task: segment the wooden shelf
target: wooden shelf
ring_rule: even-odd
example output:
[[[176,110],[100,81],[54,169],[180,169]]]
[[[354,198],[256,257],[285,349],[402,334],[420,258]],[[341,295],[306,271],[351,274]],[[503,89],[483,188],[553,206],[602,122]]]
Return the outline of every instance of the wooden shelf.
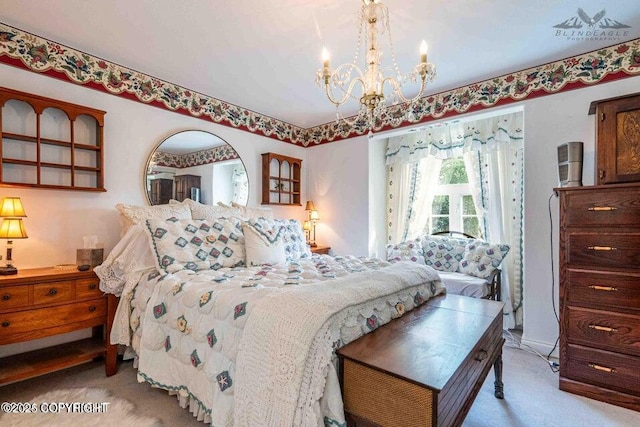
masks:
[[[13,186],[90,191],[106,191],[104,187],[104,111],[0,87],[0,186]],[[81,139],[84,143],[77,143],[76,139]],[[22,134],[23,127],[28,129]],[[41,135],[54,136],[49,138]]]
[[[271,153],[262,153],[262,204],[281,205],[290,205],[301,206],[301,166],[302,160],[287,156]],[[288,188],[281,188],[286,184]]]

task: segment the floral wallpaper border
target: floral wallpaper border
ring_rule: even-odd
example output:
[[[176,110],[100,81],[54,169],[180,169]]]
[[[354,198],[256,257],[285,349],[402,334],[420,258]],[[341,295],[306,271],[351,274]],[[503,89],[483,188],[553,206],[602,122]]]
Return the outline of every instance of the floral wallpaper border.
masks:
[[[71,48],[5,24],[0,23],[0,62],[43,74],[161,108],[301,146],[312,146],[362,135],[369,131],[363,120],[350,124],[344,121],[328,123],[305,129],[185,88]],[[529,97],[542,96],[613,80],[640,75],[640,38],[597,50],[425,97],[410,105],[402,104],[388,108],[384,115],[375,124],[375,132],[407,126],[523,100]]]
[[[227,144],[207,150],[198,151],[181,155],[159,151],[155,151],[152,157],[152,162],[159,166],[181,168],[185,168],[213,163],[236,159],[240,158],[238,154],[232,147]]]

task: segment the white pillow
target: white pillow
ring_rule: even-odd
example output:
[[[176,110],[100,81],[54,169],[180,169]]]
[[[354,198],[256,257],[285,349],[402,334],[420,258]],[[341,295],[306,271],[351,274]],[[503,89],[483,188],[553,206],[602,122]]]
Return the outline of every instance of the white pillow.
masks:
[[[243,229],[245,240],[245,246],[247,266],[256,266],[266,264],[282,264],[286,262],[284,235],[284,227],[281,227],[273,233],[263,234],[261,230],[256,229],[255,226],[248,223],[243,223]]]
[[[136,224],[144,224],[147,219],[156,219],[165,220],[170,218],[183,219],[192,219],[191,210],[187,205],[181,204],[167,204],[148,206],[138,206],[120,203],[115,206],[120,213],[121,231],[120,238],[126,234],[130,227]]]
[[[218,204],[219,205],[206,205],[186,198],[182,203],[175,200],[170,200],[169,204],[183,204],[188,206],[191,212],[192,219],[209,220],[213,220],[219,218],[227,218],[231,217],[242,218],[242,213],[240,209]]]
[[[245,219],[265,218],[269,220],[274,220],[274,215],[272,209],[268,208],[264,208],[256,207],[251,208],[232,202],[231,205],[232,207],[241,210],[241,216]]]
[[[283,234],[283,238],[285,246],[285,252],[287,261],[295,261],[301,258],[307,258],[312,256],[309,246],[306,243],[305,234],[299,221],[294,219],[285,220],[279,219],[269,220],[265,218],[254,218],[246,221],[246,223],[251,225],[257,230],[266,235],[274,235],[282,227],[284,227]]]
[[[245,265],[245,251],[244,236],[240,220],[236,218],[219,218],[214,220],[183,220],[171,219],[167,221],[152,219],[146,221],[146,230],[158,270],[172,273],[181,270],[189,270],[196,271],[209,269],[216,270],[223,267],[232,267]]]

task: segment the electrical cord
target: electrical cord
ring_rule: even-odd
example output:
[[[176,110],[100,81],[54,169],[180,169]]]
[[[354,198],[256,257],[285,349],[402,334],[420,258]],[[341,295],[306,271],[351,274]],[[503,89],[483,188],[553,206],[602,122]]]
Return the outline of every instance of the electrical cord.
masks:
[[[557,321],[559,327],[560,326],[560,322],[558,313],[555,302],[555,274],[554,261],[553,238],[553,220],[551,208],[551,201],[554,196],[557,197],[558,193],[555,191],[553,191],[548,200],[548,210],[550,225],[550,247],[551,259],[550,257],[551,265],[551,285],[552,283],[551,295],[553,311]],[[552,349],[548,354],[546,358],[551,367],[554,372],[558,372],[559,366],[556,362],[552,362],[549,360],[551,356],[556,349],[558,345],[560,336],[558,336]]]
[[[523,344],[519,338],[514,335],[507,329],[503,330],[503,335],[505,338],[505,346],[516,349],[530,353],[535,355],[539,357],[545,361],[549,366],[552,372],[556,373],[559,372],[559,365],[557,362],[549,360],[549,356],[545,356],[532,347],[526,344]]]

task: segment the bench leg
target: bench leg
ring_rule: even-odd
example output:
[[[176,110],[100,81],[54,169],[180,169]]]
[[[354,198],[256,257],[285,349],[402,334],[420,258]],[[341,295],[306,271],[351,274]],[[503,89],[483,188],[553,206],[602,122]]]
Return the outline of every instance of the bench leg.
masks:
[[[504,385],[502,381],[502,369],[503,367],[502,354],[499,354],[494,364],[494,368],[495,380],[494,384],[495,388],[494,394],[496,398],[500,399],[504,399]]]

